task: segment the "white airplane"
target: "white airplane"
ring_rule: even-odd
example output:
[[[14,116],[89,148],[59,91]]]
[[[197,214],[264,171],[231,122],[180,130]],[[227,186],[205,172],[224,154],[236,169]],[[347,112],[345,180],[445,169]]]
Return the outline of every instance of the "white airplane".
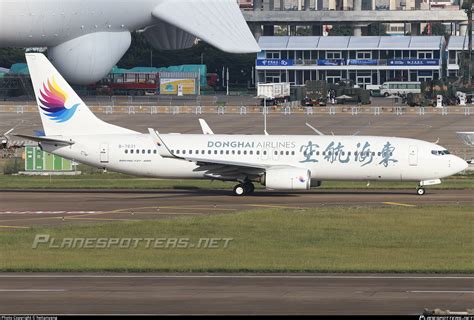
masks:
[[[224,51],[236,53],[252,53],[260,50],[242,15],[236,0],[55,0],[0,0],[0,47],[47,47],[49,56],[53,63],[70,82],[76,84],[89,84],[98,81],[104,77],[127,51],[131,42],[131,32],[142,30],[148,41],[154,48],[164,50],[190,48],[198,37]]]
[[[324,180],[411,181],[419,182],[417,193],[422,196],[425,192],[424,186],[442,183],[439,179],[461,172],[468,166],[464,160],[451,154],[439,145],[418,140],[392,137],[366,136],[282,135],[224,135],[214,134],[207,124],[203,125],[204,134],[160,134],[152,129],[144,134],[104,122],[96,117],[71,88],[43,54],[26,54],[27,60],[45,133],[42,137],[21,136],[41,143],[41,147],[48,152],[88,165],[122,173],[157,178],[180,179],[208,179],[238,182],[233,191],[238,196],[253,193],[255,181],[273,190],[308,190],[312,186],[319,186]]]

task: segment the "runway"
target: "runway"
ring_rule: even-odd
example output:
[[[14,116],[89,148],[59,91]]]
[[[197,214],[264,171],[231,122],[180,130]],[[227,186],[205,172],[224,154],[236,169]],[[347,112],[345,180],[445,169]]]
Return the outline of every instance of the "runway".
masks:
[[[336,190],[318,189],[309,191],[290,193],[259,190],[253,195],[240,198],[232,195],[231,190],[197,190],[109,191],[100,190],[94,191],[72,190],[22,191],[0,192],[0,230],[19,229],[42,225],[64,225],[74,223],[99,223],[169,218],[183,216],[196,216],[216,214],[230,214],[244,210],[267,209],[295,209],[316,208],[326,206],[353,206],[357,205],[376,206],[394,206],[410,208],[423,205],[447,204],[473,205],[472,190],[430,190],[422,197],[416,195],[414,190]]]
[[[454,311],[465,311],[473,306],[474,290],[474,277],[469,275],[426,275],[358,274],[96,274],[92,273],[68,274],[29,274],[5,273],[0,275],[0,314],[150,314],[199,314],[204,315],[223,314],[422,314],[425,308],[432,309],[437,308]]]

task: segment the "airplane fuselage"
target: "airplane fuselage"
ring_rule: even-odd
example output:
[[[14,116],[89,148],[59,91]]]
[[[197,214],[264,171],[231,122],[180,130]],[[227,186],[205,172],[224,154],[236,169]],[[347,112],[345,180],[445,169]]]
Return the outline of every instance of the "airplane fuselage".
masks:
[[[151,12],[159,1],[153,0],[118,1],[110,0],[70,0],[66,1],[48,0],[43,1],[19,0],[3,0],[0,5],[2,9],[9,17],[0,17],[0,42],[2,47],[48,47],[58,45],[66,41],[86,34],[98,32],[120,32],[125,30],[134,31],[154,23]]]
[[[85,164],[127,174],[159,178],[198,179],[209,179],[213,178],[225,180],[225,176],[221,177],[210,177],[194,163],[180,158],[192,157],[223,161],[231,161],[237,159],[242,162],[251,163],[264,163],[274,166],[284,166],[309,169],[314,186],[314,181],[335,180],[398,181],[421,181],[446,177],[456,173],[464,168],[465,162],[458,157],[440,152],[443,148],[435,144],[413,139],[388,137],[362,136],[296,136],[274,135],[269,136],[259,135],[204,135],[174,134],[162,135],[163,139],[176,158],[163,158],[157,150],[156,145],[148,134],[128,134],[124,135],[75,136],[62,138],[76,142],[70,146],[58,146],[43,144],[45,150]]]

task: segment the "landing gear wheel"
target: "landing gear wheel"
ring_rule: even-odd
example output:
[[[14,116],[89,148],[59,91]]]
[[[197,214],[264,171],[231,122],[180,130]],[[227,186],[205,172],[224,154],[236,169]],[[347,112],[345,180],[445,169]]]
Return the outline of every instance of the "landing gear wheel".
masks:
[[[255,187],[253,183],[247,183],[246,186],[246,191],[247,191],[246,193],[250,194],[254,192],[255,191]]]
[[[417,194],[421,196],[425,194],[426,191],[425,190],[423,187],[418,187],[417,190]]]
[[[246,194],[247,192],[247,188],[243,185],[241,184],[239,184],[235,186],[233,191],[236,196],[242,196]]]

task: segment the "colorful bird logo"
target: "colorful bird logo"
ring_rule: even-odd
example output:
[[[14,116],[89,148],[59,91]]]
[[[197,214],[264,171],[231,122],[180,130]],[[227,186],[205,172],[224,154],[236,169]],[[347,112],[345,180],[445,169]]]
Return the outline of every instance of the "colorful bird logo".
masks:
[[[300,176],[299,179],[300,182],[302,183],[306,182],[306,179],[302,176]]]
[[[39,99],[41,103],[40,107],[43,111],[44,114],[52,120],[61,123],[68,121],[73,116],[77,109],[80,104],[75,104],[70,108],[66,108],[66,103],[68,96],[65,91],[60,88],[53,77],[51,82],[49,79],[46,87],[46,83],[43,84],[43,90],[40,90],[40,95]]]

